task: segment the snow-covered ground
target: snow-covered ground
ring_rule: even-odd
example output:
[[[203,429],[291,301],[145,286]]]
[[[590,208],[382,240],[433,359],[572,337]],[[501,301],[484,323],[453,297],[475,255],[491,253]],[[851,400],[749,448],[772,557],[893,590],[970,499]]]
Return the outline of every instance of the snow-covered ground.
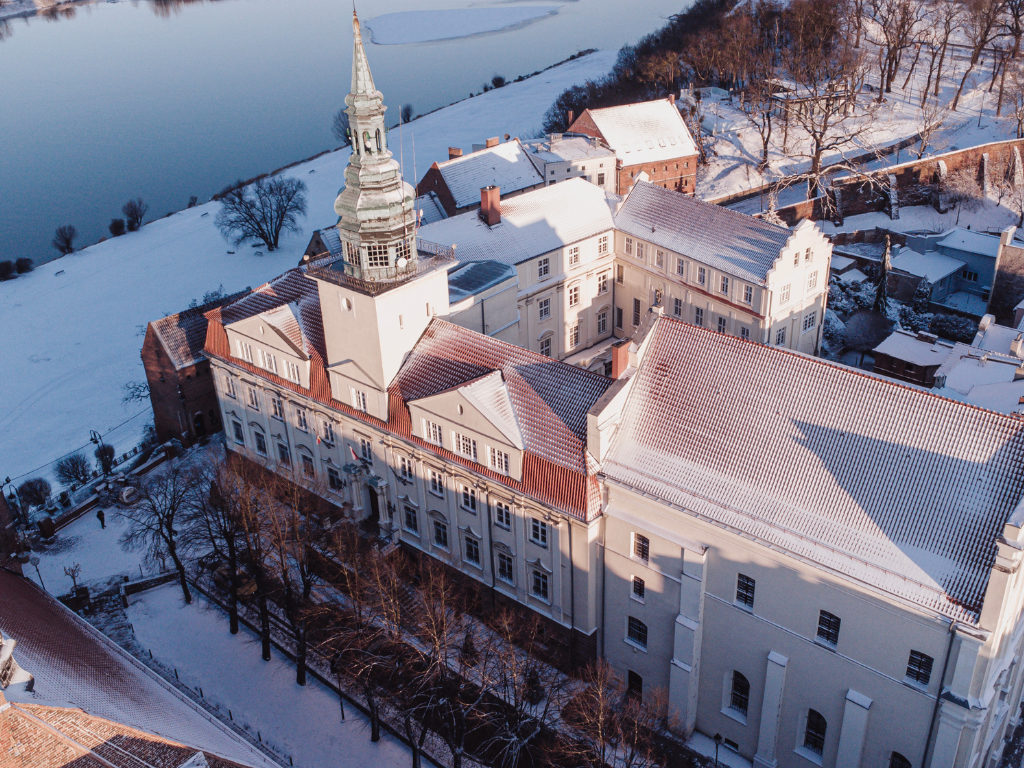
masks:
[[[185,308],[191,300],[220,285],[228,292],[258,285],[298,263],[313,230],[336,223],[333,207],[350,151],[344,148],[286,170],[286,174],[306,181],[309,213],[299,234],[283,237],[280,250],[269,254],[263,246],[232,248],[213,225],[219,203],[207,203],[146,225],[138,232],[97,244],[0,285],[0,349],[4,362],[0,372],[0,478],[52,474],[50,464],[68,451],[88,447],[89,430],[101,431],[120,454],[136,445],[151,415],[148,404],[122,404],[122,384],[145,379],[139,355],[146,322]],[[417,180],[433,162],[447,159],[448,146],[469,147],[491,136],[527,136],[539,130],[546,110],[565,87],[605,75],[615,61],[615,51],[601,51],[557,66],[526,80],[457,103],[389,132],[390,149],[404,164],[406,179]]]
[[[382,15],[365,22],[365,26],[371,31],[371,38],[374,43],[382,45],[417,43],[456,38],[497,31],[557,13],[559,6],[504,6],[484,7],[444,10],[407,11]]]
[[[226,713],[229,709],[234,721],[282,754],[290,756],[300,768],[358,768],[408,765],[411,759],[405,746],[385,732],[380,742],[372,744],[367,719],[349,705],[342,723],[337,695],[311,677],[304,688],[295,684],[295,667],[274,648],[269,663],[261,659],[258,637],[243,626],[238,635],[231,636],[226,616],[198,595],[192,605],[184,605],[179,586],[170,584],[135,595],[126,611],[138,641],[163,665],[177,670],[181,681],[197,691],[201,686],[205,699]]]

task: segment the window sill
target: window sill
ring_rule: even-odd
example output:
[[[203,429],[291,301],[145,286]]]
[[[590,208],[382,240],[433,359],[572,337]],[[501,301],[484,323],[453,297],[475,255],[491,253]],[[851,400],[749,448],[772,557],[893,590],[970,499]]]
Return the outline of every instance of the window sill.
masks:
[[[904,685],[913,689],[923,692],[927,692],[928,688],[928,684],[923,684],[919,682],[908,677],[905,677],[903,681],[902,681]]]
[[[753,607],[741,602],[734,601],[733,605],[739,609],[749,614],[753,614]]]
[[[444,499],[445,497],[443,493],[439,493],[433,490],[429,490],[428,493],[436,498],[440,499]]]
[[[274,415],[272,415],[271,418],[283,422],[284,420],[282,416]]]
[[[640,651],[644,653],[648,653],[648,649],[644,646],[631,640],[627,637],[628,638],[624,638],[623,642],[634,649],[634,651]]]
[[[530,543],[542,549],[547,550],[548,548],[548,544],[539,542],[530,538]]]
[[[450,546],[442,545],[435,542],[432,544],[433,548],[438,549],[442,551],[450,553]]]
[[[814,642],[821,647],[833,652],[837,652],[837,644],[833,644],[819,637],[815,637]]]
[[[630,600],[638,603],[642,605],[645,604],[645,599],[634,594],[630,594]]]
[[[473,515],[477,515],[477,510],[473,509],[463,506],[460,505],[459,509]]]
[[[794,753],[802,757],[815,765],[821,766],[823,756],[805,747],[801,746],[794,749]]]
[[[406,533],[412,535],[418,538],[420,537],[420,533],[417,531],[411,529],[405,528],[403,528],[401,532]]]
[[[747,725],[747,715],[731,707],[726,707],[720,710],[722,714],[739,723],[745,726]]]
[[[544,604],[550,606],[551,604],[550,598],[541,596],[533,593],[530,594],[531,599],[535,600]]]
[[[475,562],[464,559],[463,562],[472,567],[478,570],[482,570],[482,564],[478,562]]]

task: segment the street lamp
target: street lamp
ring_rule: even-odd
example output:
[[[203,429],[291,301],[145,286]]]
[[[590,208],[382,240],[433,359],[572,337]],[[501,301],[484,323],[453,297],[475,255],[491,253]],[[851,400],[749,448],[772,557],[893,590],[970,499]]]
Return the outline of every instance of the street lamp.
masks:
[[[715,743],[715,768],[718,768],[719,764],[718,757],[719,748],[723,740],[721,733],[716,733],[713,738]]]
[[[104,446],[101,434],[94,430],[90,430],[90,441],[97,446],[97,451]],[[104,476],[108,475],[104,467],[103,459],[98,456],[96,457],[100,459],[101,469],[104,469]]]
[[[36,569],[40,584],[45,591],[46,589],[39,570],[38,565],[40,561],[40,558],[36,556],[31,556],[29,561]]]
[[[22,514],[18,496],[15,488],[11,481],[10,477],[6,477],[3,484],[9,487],[6,497],[9,503],[8,505],[15,520],[27,525],[28,522]]]

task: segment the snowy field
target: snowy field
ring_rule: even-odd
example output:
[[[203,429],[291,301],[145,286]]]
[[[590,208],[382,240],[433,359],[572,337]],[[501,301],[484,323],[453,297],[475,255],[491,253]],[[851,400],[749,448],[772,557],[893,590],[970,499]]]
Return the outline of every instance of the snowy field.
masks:
[[[559,6],[484,7],[444,10],[407,11],[382,15],[364,22],[370,31],[372,40],[375,44],[384,45],[419,43],[464,37],[501,30],[557,13]]]
[[[294,666],[273,648],[271,662],[262,661],[258,637],[243,627],[237,636],[230,635],[227,618],[198,595],[191,606],[184,605],[179,586],[170,584],[136,595],[126,611],[139,643],[166,667],[177,669],[181,681],[197,691],[201,686],[205,698],[225,712],[230,709],[233,720],[282,754],[290,756],[300,768],[366,768],[370,766],[404,766],[412,762],[407,748],[384,731],[378,744],[371,743],[368,721],[351,706],[346,708],[346,720],[341,722],[338,696],[311,677],[305,687],[296,686]]]
[[[279,251],[228,245],[213,224],[219,203],[207,203],[146,225],[140,231],[97,244],[0,285],[0,350],[4,359],[0,379],[0,478],[51,474],[50,463],[67,452],[88,446],[89,430],[101,431],[119,454],[135,446],[152,415],[148,404],[122,404],[122,385],[145,378],[139,354],[146,322],[185,308],[190,301],[221,285],[229,292],[258,285],[297,264],[313,230],[335,224],[334,204],[350,151],[344,148],[295,167],[285,173],[308,183],[308,215],[301,233],[284,237]],[[600,51],[419,118],[389,135],[391,151],[403,162],[407,180],[416,181],[434,161],[446,160],[448,146],[469,147],[498,135],[527,136],[537,131],[550,104],[565,87],[605,75],[615,61],[615,51]]]

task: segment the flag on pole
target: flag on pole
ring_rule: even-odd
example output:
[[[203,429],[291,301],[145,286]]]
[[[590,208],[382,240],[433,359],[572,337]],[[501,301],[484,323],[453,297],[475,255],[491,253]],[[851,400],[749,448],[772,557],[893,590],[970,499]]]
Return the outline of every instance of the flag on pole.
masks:
[[[359,457],[356,453],[354,449],[350,445],[349,449],[353,459],[354,460],[358,461]]]

